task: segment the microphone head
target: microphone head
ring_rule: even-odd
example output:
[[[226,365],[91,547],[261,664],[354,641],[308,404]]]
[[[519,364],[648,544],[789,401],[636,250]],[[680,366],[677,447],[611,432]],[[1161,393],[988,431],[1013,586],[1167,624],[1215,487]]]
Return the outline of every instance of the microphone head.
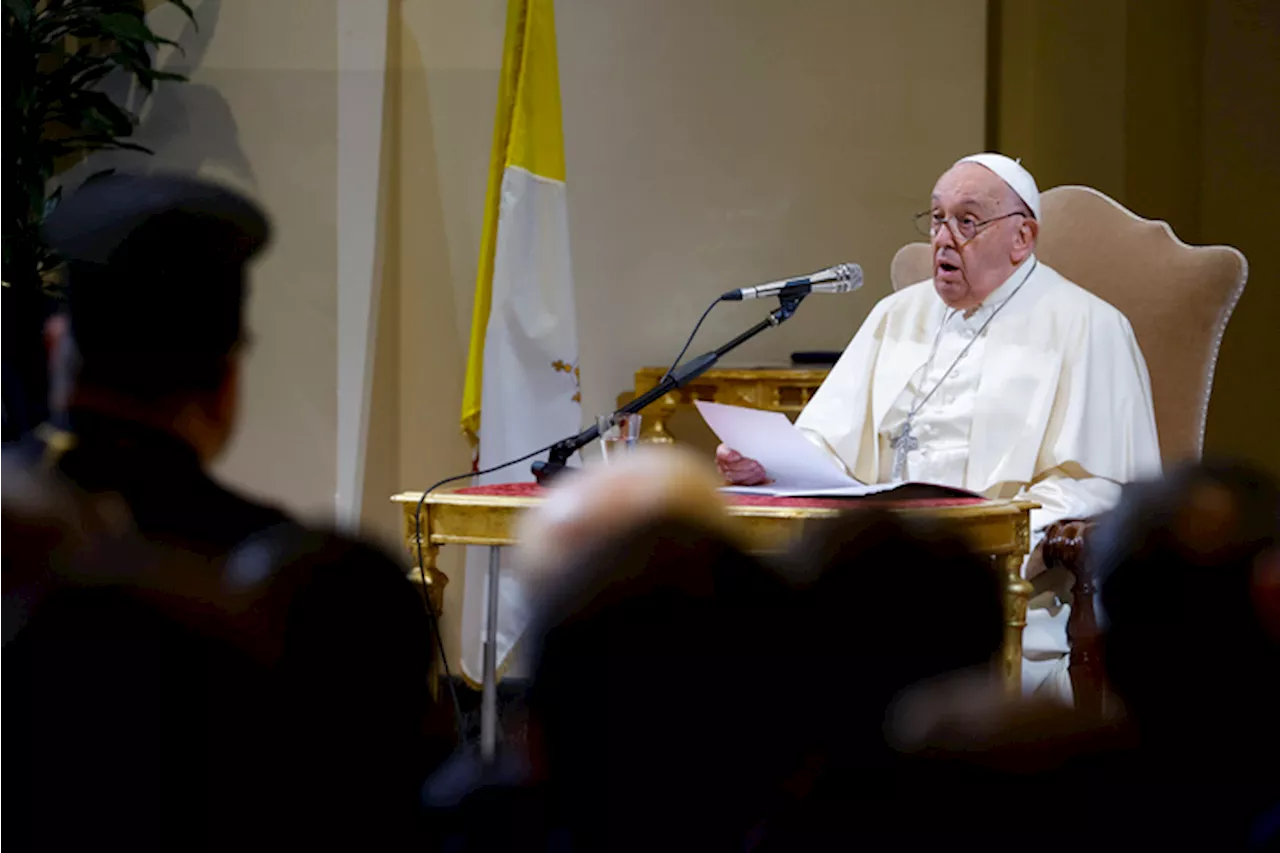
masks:
[[[863,284],[863,271],[857,263],[841,263],[831,268],[835,275],[838,288],[836,292],[848,292],[860,289]]]

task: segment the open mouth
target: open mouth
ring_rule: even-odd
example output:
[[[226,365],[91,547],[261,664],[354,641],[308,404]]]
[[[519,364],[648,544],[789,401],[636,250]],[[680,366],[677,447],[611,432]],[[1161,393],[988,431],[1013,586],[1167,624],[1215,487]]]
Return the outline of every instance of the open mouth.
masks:
[[[957,265],[944,261],[938,263],[938,268],[941,272],[950,273],[957,271],[959,269]]]

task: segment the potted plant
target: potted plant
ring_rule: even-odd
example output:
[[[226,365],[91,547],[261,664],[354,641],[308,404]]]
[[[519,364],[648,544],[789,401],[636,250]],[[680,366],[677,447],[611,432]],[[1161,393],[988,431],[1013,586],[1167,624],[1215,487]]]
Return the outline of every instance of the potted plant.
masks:
[[[5,58],[5,203],[3,241],[3,383],[5,439],[13,438],[43,418],[46,412],[47,380],[42,328],[50,306],[61,296],[53,273],[59,262],[41,238],[41,225],[61,197],[61,188],[52,188],[53,179],[92,151],[112,149],[151,153],[130,140],[139,118],[113,101],[101,87],[111,75],[128,74],[147,95],[161,81],[183,81],[184,76],[155,69],[153,53],[158,46],[175,43],[156,34],[148,25],[142,0],[5,0],[4,54]],[[194,22],[194,14],[186,0],[165,0],[180,9]]]

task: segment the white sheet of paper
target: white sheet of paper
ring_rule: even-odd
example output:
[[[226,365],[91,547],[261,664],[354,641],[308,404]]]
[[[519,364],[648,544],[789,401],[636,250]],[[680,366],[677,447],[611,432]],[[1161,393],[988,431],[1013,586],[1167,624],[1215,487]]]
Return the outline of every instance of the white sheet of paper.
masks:
[[[774,481],[766,487],[752,487],[736,491],[759,494],[819,490],[828,495],[832,489],[846,490],[859,489],[881,491],[885,486],[866,486],[846,474],[829,455],[804,436],[783,413],[699,401],[694,403],[708,425],[725,444],[747,457],[759,461]],[[857,494],[870,494],[869,490]]]
[[[829,488],[805,489],[797,489],[782,487],[772,484],[760,486],[725,486],[719,490],[727,493],[776,497],[813,498],[857,498],[894,490],[905,484],[895,482],[875,484],[861,484]]]

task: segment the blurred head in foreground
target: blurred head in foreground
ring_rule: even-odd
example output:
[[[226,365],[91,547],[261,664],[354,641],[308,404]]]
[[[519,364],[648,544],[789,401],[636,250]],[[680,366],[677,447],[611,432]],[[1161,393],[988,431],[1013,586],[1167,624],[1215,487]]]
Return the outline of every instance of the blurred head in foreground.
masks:
[[[1104,638],[1107,672],[1118,694],[1150,736],[1168,725],[1170,737],[1180,739],[1189,733],[1182,724],[1191,719],[1200,728],[1212,720],[1230,719],[1230,729],[1248,738],[1252,720],[1261,726],[1280,700],[1275,687],[1280,674],[1280,646],[1277,642],[1274,571],[1276,547],[1280,540],[1280,493],[1275,482],[1258,470],[1236,463],[1201,463],[1180,468],[1161,481],[1129,485],[1118,507],[1102,522],[1092,541],[1095,570],[1102,583],[1101,600],[1106,622]]]
[[[780,611],[786,591],[780,579],[712,526],[699,521],[662,515],[606,538],[571,561],[549,582],[534,633],[539,639],[539,661],[529,703],[543,763],[551,783],[557,819],[585,849],[650,849],[679,837],[683,846],[726,850],[739,843],[776,790],[787,739],[795,728],[785,714],[784,692],[776,683],[790,668],[782,653]]]
[[[848,513],[817,528],[792,550],[791,565],[801,589],[796,632],[804,647],[808,679],[816,691],[814,730],[829,758],[839,762],[868,760],[883,749],[887,713],[897,697],[919,683],[956,670],[974,668],[976,683],[984,687],[995,683],[993,660],[1001,645],[1003,620],[1000,593],[995,573],[946,527],[879,510],[869,509]],[[929,726],[918,710],[908,724],[913,728]]]
[[[44,227],[49,244],[67,262],[68,312],[50,325],[55,353],[55,405],[148,424],[185,440],[206,460],[217,454],[227,441],[235,420],[240,347],[242,343],[246,264],[266,245],[269,228],[264,214],[251,202],[229,190],[198,179],[177,176],[116,174],[87,183],[56,208]]]
[[[544,502],[521,519],[515,560],[521,577],[536,593],[582,553],[613,537],[660,517],[687,520],[730,535],[733,528],[718,489],[722,484],[713,467],[705,460],[677,447],[642,447],[612,463],[591,468],[564,478],[550,489]]]

